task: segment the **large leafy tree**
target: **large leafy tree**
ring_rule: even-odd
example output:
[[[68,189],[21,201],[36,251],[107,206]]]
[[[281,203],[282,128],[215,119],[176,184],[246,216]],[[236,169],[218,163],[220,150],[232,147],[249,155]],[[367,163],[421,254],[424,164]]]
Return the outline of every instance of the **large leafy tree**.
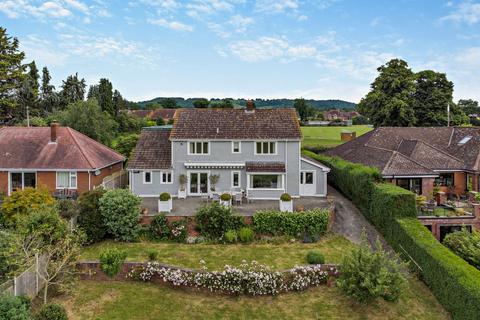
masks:
[[[113,87],[111,82],[107,78],[102,78],[97,85],[90,86],[89,91],[87,97],[89,99],[96,98],[102,110],[103,111],[108,113],[113,116],[117,115],[118,111],[115,109],[116,105],[114,104],[113,95]]]
[[[61,92],[62,104],[66,106],[71,103],[75,103],[79,101],[83,101],[84,99],[86,84],[84,79],[79,79],[78,73],[74,73],[76,74],[68,76],[66,80],[62,81]]]
[[[480,112],[480,107],[478,101],[477,101],[470,99],[460,99],[458,102],[457,106],[463,110],[463,111],[466,115],[475,114],[479,114]]]
[[[85,101],[78,101],[68,105],[67,109],[56,114],[56,116],[62,125],[68,126],[104,144],[109,146],[117,131],[118,125],[112,117],[107,113],[102,111],[96,99],[92,99]]]
[[[176,100],[173,98],[165,98],[161,100],[160,103],[163,108],[169,109],[178,108]]]
[[[302,122],[307,120],[314,115],[314,109],[308,104],[304,98],[299,98],[294,100],[294,107],[296,110]]]
[[[414,74],[408,66],[407,62],[400,59],[393,59],[386,64],[381,66],[377,69],[380,73],[371,85],[371,90],[366,97],[361,100],[358,106],[359,112],[368,117],[375,126],[413,126],[416,122],[415,113],[412,105],[412,101],[415,90],[414,78]]]
[[[198,99],[193,102],[193,106],[196,108],[208,108],[210,103],[209,99],[201,98],[199,99]]]
[[[9,123],[13,121],[18,107],[17,96],[22,84],[25,75],[24,73],[25,67],[22,63],[25,54],[19,50],[19,44],[18,39],[8,36],[6,29],[0,27],[0,122]]]

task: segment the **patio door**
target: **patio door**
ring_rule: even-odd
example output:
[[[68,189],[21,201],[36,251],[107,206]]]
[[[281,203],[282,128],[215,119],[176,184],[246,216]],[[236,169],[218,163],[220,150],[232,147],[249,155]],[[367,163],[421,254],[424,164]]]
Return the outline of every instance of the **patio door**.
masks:
[[[300,174],[300,195],[303,196],[312,196],[316,194],[315,173],[315,171],[301,171]]]
[[[198,195],[207,194],[209,189],[208,172],[190,172],[189,177],[189,194],[192,195]]]

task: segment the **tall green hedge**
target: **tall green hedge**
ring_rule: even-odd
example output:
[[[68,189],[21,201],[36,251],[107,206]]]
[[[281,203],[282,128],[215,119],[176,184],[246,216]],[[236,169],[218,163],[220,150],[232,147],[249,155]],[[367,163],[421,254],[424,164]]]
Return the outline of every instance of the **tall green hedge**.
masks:
[[[436,240],[428,229],[421,224],[416,217],[415,200],[414,194],[397,186],[385,183],[380,183],[380,174],[378,170],[357,164],[353,164],[341,159],[318,155],[304,150],[305,154],[324,163],[331,168],[328,179],[330,183],[355,203],[369,221],[376,226],[393,248],[401,255],[407,259],[412,258],[421,269],[421,273],[424,281],[430,288],[437,298],[455,319],[477,319],[480,315],[480,271],[470,265]]]
[[[330,214],[329,210],[314,209],[303,212],[292,212],[294,213],[275,211],[258,211],[252,216],[254,231],[261,234],[280,235],[285,235],[295,237],[299,237],[306,233],[309,235],[322,235],[327,231]]]

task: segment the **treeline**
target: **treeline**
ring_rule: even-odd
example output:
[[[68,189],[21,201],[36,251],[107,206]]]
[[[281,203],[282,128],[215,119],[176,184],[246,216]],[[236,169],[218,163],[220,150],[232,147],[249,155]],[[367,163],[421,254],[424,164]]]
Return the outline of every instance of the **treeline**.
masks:
[[[400,59],[393,59],[378,68],[379,74],[371,85],[371,90],[361,101],[358,106],[358,111],[365,116],[376,126],[434,126],[459,125],[469,124],[470,120],[468,115],[474,113],[480,113],[477,102],[470,100],[460,100],[457,104],[453,102],[453,83],[449,81],[445,73],[436,72],[431,70],[423,70],[415,73],[409,68],[407,62]]]
[[[135,145],[138,134],[143,126],[156,124],[148,123],[146,119],[138,119],[121,110],[132,108],[135,104],[124,99],[119,91],[115,89],[110,81],[105,78],[100,79],[99,83],[91,86],[87,89],[86,81],[76,73],[67,77],[58,89],[51,83],[51,76],[47,67],[42,67],[41,75],[34,61],[24,63],[25,54],[19,50],[19,41],[15,38],[8,35],[6,29],[0,27],[0,125],[39,126],[46,126],[55,121],[79,131],[100,142],[113,147],[128,156],[131,150]]]
[[[222,107],[222,104],[228,103],[233,107],[245,107],[247,99],[238,99],[228,98],[224,99],[214,98],[210,99],[198,98],[166,97],[159,97],[150,100],[138,102],[136,106],[137,109],[175,108],[191,108],[196,107],[196,102],[206,100],[210,106],[218,106]],[[305,99],[305,102],[315,109],[324,110],[336,109],[351,110],[355,110],[357,104],[341,100],[323,100]],[[263,108],[294,107],[295,101],[297,99],[253,99],[257,108]]]

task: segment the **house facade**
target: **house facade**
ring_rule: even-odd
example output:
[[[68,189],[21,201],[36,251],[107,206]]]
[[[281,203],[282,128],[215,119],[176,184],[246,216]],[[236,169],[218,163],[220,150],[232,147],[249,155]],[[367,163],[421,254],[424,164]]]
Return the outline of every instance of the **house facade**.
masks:
[[[329,110],[324,112],[324,119],[330,121],[336,120],[339,119],[343,121],[347,121],[359,116],[360,114],[356,111],[351,111],[333,110]]]
[[[204,196],[213,193],[233,192],[244,191],[248,198],[262,200],[278,200],[282,193],[289,193],[292,197],[309,196],[325,196],[327,192],[327,174],[329,169],[315,161],[301,156],[301,132],[294,109],[256,109],[250,103],[246,109],[181,109],[177,110],[173,127],[162,127],[144,128],[128,165],[131,191],[144,198],[156,197],[163,192],[168,192],[175,197],[184,189],[187,197]],[[182,186],[180,182],[180,176],[186,177],[186,183]]]
[[[327,151],[326,154],[332,156],[338,156],[346,160],[378,168],[385,180],[421,195],[432,197],[434,188],[437,187],[451,198],[458,198],[470,191],[480,191],[480,128],[469,127],[380,127],[351,141]]]
[[[0,192],[9,195],[14,191],[28,187],[46,186],[52,193],[59,191],[66,191],[70,194],[75,196],[101,185],[105,178],[123,169],[124,157],[111,149],[71,128],[65,127],[60,127],[58,123],[52,123],[51,127],[4,127],[0,129]]]

